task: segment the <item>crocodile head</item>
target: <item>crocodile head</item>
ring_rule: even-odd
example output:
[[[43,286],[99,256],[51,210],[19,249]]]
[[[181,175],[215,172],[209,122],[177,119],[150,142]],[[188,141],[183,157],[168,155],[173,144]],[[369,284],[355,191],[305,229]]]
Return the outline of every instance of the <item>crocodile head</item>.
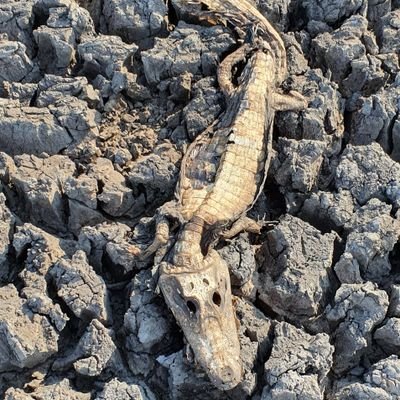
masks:
[[[161,265],[160,272],[159,285],[166,301],[182,329],[187,341],[192,349],[196,360],[206,372],[213,384],[222,390],[230,390],[242,381],[242,365],[240,357],[240,346],[237,333],[236,320],[232,305],[232,300],[228,267],[216,251],[211,250],[204,260],[204,264],[199,268],[188,269],[166,264]]]

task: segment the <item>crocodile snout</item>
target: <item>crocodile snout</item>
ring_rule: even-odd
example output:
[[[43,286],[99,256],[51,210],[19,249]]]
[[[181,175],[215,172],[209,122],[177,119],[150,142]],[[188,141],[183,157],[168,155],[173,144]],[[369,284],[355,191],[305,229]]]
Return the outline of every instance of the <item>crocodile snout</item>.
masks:
[[[220,366],[214,371],[210,371],[209,376],[211,380],[215,386],[222,390],[229,390],[235,387],[241,382],[243,374],[241,364],[237,360],[233,360],[233,362],[229,365]]]
[[[242,381],[242,364],[240,356],[240,346],[236,324],[236,320],[232,304],[229,270],[226,264],[216,251],[211,250],[205,258],[201,269],[190,271],[178,268],[163,268],[160,273],[159,284],[167,303],[181,327],[197,361],[203,368],[215,386],[222,390],[230,390]]]

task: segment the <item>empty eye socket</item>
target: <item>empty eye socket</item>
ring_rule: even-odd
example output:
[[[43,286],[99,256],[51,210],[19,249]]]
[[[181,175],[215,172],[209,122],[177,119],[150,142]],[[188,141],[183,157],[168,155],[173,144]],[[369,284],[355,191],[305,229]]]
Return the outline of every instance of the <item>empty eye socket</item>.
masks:
[[[186,303],[186,304],[188,308],[191,313],[195,314],[197,310],[196,304],[193,301],[189,300]]]
[[[221,296],[218,292],[214,292],[212,298],[213,303],[219,307],[221,304],[221,300],[222,302]]]

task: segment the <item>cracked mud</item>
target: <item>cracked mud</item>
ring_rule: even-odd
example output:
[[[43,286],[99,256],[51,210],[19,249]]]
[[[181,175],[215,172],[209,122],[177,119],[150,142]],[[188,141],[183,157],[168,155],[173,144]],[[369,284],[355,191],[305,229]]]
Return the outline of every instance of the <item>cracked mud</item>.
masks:
[[[216,77],[220,61],[237,49],[242,32],[211,20],[195,20],[181,0],[0,0],[0,397],[9,400],[83,399],[272,400],[295,399],[301,400],[400,399],[400,2],[396,0],[252,0],[253,5],[278,29],[286,48],[288,76],[281,86],[283,92],[296,91],[304,96],[308,106],[302,111],[277,111],[274,122],[272,157],[265,186],[247,216],[263,224],[258,233],[240,233],[216,244],[217,255],[229,269],[243,370],[242,382],[230,391],[218,390],[197,361],[158,287],[158,267],[176,240],[180,218],[171,206],[187,146],[225,112],[227,102]],[[159,210],[168,210],[171,232],[153,258],[140,257],[154,239]],[[245,66],[240,64],[233,72],[236,85]],[[201,176],[201,159],[196,166]]]

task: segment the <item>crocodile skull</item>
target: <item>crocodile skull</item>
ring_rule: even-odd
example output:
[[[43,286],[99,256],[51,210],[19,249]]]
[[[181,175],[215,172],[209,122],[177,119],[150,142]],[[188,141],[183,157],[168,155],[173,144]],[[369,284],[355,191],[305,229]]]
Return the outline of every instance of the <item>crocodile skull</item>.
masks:
[[[240,356],[240,346],[238,338],[235,315],[233,311],[229,272],[226,264],[215,250],[211,250],[204,259],[204,267],[200,269],[181,268],[165,263],[161,264],[159,284],[167,304],[173,313],[194,353],[196,360],[204,369],[215,386],[223,390],[233,389],[242,379],[242,366]]]

